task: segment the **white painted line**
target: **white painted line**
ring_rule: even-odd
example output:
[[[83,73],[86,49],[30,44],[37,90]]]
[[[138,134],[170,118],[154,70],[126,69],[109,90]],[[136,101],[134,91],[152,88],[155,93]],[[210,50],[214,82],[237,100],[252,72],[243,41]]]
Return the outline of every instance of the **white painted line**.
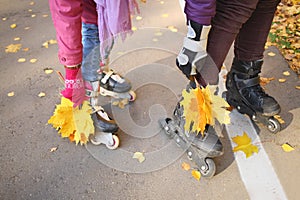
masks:
[[[233,110],[230,115],[231,119],[231,125],[226,125],[226,129],[231,142],[231,146],[234,147],[237,145],[230,139],[238,135],[243,135],[244,130],[252,140],[252,143],[259,147],[259,152],[247,158],[243,152],[238,152],[234,153],[235,158],[240,174],[242,180],[248,193],[250,198],[254,200],[283,200],[287,199],[286,195],[269,158],[253,125],[251,121],[247,116],[239,114],[236,110]],[[224,76],[228,72],[225,70],[221,70],[219,78],[219,90],[221,95],[226,90],[224,82]]]

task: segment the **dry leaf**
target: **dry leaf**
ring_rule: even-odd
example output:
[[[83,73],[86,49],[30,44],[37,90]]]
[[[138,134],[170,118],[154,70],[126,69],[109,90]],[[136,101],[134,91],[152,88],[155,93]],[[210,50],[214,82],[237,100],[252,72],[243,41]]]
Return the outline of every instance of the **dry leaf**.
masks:
[[[29,5],[34,5],[36,3],[33,1],[31,1]]]
[[[18,41],[22,38],[19,37],[16,37],[15,36],[14,41]]]
[[[45,97],[47,95],[43,92],[41,92],[37,95],[40,97]]]
[[[16,94],[12,91],[13,92],[10,92],[6,95],[9,97],[11,97],[15,95]]]
[[[31,15],[32,19],[33,18],[37,16],[34,14]]]
[[[18,61],[20,63],[26,62],[26,59],[24,58],[19,58]]]
[[[257,153],[258,153],[258,147],[252,144],[251,138],[244,132],[242,136],[237,136],[232,138],[232,140],[238,145],[234,147],[233,152],[242,151],[245,153],[246,157],[247,158],[251,156],[254,152]]]
[[[22,45],[20,44],[11,44],[7,46],[6,47],[5,52],[8,53],[14,53],[18,52],[21,48]]]
[[[21,50],[25,52],[29,51],[29,48],[24,48]]]
[[[273,56],[277,55],[273,52],[269,52],[268,55],[269,56],[273,57]]]
[[[6,21],[8,19],[5,17],[1,19],[4,21]]]
[[[145,158],[143,153],[141,152],[135,152],[133,156],[133,158],[138,160],[140,164],[141,163],[144,162]]]
[[[12,29],[16,28],[18,26],[15,24],[11,24],[10,27]]]
[[[295,88],[300,90],[300,86],[295,86]]]
[[[171,31],[174,32],[178,32],[178,29],[174,26],[170,26],[166,27]]]
[[[50,149],[50,152],[55,152],[58,148],[59,147],[54,147]]]
[[[34,63],[37,62],[37,59],[30,59],[30,63]]]
[[[164,34],[161,32],[157,32],[153,35],[158,36],[162,36]]]
[[[278,79],[279,82],[282,83],[286,82],[286,79],[282,78],[283,79]]]
[[[201,173],[197,170],[192,170],[191,173],[194,178],[199,181],[201,177]]]
[[[186,171],[190,170],[191,168],[189,164],[185,162],[183,162],[181,166],[183,170],[184,169]]]
[[[260,77],[260,85],[263,86],[264,86],[270,83],[270,81],[274,80],[275,78],[274,77],[268,78],[264,77]]]
[[[31,28],[29,27],[25,27],[24,30],[29,30]]]
[[[54,70],[51,68],[45,68],[44,71],[46,74],[50,74],[53,73]]]
[[[47,15],[49,14],[43,14],[42,17],[44,17],[44,18],[49,16]]]
[[[142,17],[140,16],[136,16],[136,20],[139,20],[137,21],[142,20]]]
[[[285,71],[284,73],[283,71],[283,75],[288,76],[290,75],[290,72],[289,71]]]
[[[284,124],[285,122],[281,117],[280,115],[275,115],[274,118],[277,119],[280,124]]]
[[[281,146],[284,151],[286,152],[290,152],[295,150],[292,146],[287,143],[286,143]]]

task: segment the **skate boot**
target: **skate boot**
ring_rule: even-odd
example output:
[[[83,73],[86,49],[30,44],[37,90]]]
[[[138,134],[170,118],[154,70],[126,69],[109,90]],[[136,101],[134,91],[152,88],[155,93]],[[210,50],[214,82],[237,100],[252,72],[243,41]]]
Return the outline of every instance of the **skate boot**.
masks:
[[[128,99],[128,101],[133,101],[136,99],[136,95],[134,91],[131,90],[131,83],[120,75],[116,73],[112,70],[111,69],[107,71],[102,70],[99,75],[100,79],[99,84],[100,82],[100,89],[99,91],[102,96],[110,96],[117,99]]]
[[[93,109],[92,118],[94,123],[95,129],[95,133],[90,139],[91,143],[95,145],[105,144],[107,148],[112,149],[116,149],[119,145],[119,138],[114,134],[118,131],[118,127],[114,120],[111,119],[101,106],[98,106],[98,97],[99,93],[97,92],[99,89],[99,83],[100,82],[96,81],[95,82],[91,82],[89,86],[90,87],[88,91],[92,91],[94,92],[89,92],[90,102]]]
[[[164,119],[160,121],[161,125],[168,137],[173,138],[178,145],[182,148],[186,150],[189,159],[193,160],[196,164],[200,173],[201,173],[203,177],[210,178],[215,174],[216,168],[215,164],[212,158],[220,156],[223,154],[223,146],[219,139],[217,134],[213,127],[207,125],[203,136],[201,133],[195,133],[184,130],[185,120],[183,116],[183,107],[178,103],[174,111],[173,115],[173,119],[169,118]]]
[[[234,59],[231,69],[227,76],[226,83],[227,92],[226,93],[226,99],[230,105],[236,108],[239,112],[243,114],[247,114],[253,121],[259,122],[267,126],[269,131],[273,133],[279,132],[281,128],[279,122],[273,116],[280,112],[280,106],[276,100],[272,97],[265,93],[263,89],[260,85],[260,80],[259,75],[263,62],[262,60],[250,61],[242,61],[235,58]]]

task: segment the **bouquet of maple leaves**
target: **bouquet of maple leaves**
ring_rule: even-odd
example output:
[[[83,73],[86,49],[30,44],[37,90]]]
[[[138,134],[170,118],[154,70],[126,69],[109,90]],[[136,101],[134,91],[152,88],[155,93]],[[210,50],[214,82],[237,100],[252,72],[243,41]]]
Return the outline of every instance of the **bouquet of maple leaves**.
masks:
[[[183,117],[184,115],[185,121],[184,130],[204,134],[205,129],[206,125],[215,126],[215,119],[219,121],[222,124],[230,124],[230,116],[229,118],[230,111],[226,108],[230,107],[228,103],[220,96],[214,95],[217,86],[211,86],[209,85],[205,87],[201,87],[197,84],[199,86],[194,89],[183,90],[182,95],[183,99],[180,103],[184,110]]]

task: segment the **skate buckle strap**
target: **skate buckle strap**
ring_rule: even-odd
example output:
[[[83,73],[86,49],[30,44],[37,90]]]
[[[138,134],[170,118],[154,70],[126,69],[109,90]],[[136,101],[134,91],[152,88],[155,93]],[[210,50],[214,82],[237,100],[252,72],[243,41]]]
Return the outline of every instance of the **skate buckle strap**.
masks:
[[[242,89],[249,87],[251,87],[259,84],[260,80],[259,76],[252,78],[244,80],[245,79],[240,79],[236,77],[235,76],[236,80],[236,83],[237,87],[239,90]]]
[[[111,69],[110,71],[105,74],[105,75],[101,80],[102,83],[105,84],[106,84],[109,79],[114,73]]]
[[[204,43],[201,41],[195,41],[186,37],[185,36],[183,43],[183,47],[190,50],[194,52],[199,52],[204,50],[203,45],[200,43]]]

